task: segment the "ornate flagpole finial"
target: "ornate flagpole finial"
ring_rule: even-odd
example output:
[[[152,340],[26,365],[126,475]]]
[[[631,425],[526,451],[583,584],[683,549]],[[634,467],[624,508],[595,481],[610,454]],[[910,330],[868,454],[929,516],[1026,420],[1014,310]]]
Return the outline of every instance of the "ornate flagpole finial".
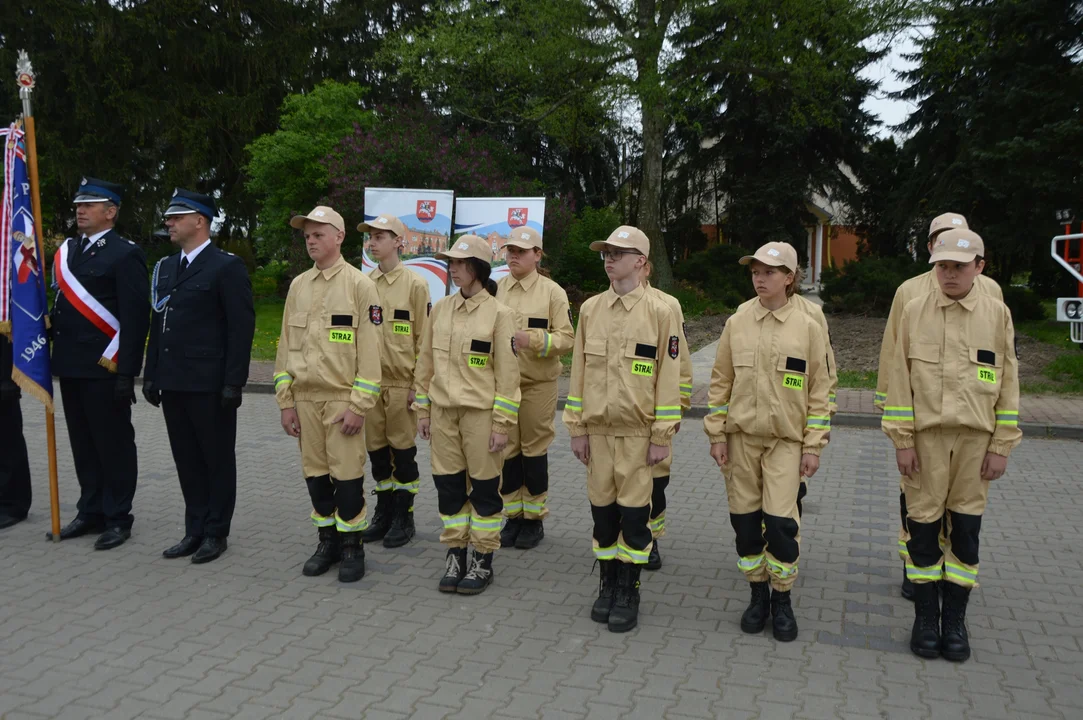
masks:
[[[20,89],[20,96],[23,102],[24,116],[30,116],[30,97],[35,84],[35,79],[33,69],[28,55],[25,50],[20,50],[18,56],[16,68],[16,76],[17,84]]]

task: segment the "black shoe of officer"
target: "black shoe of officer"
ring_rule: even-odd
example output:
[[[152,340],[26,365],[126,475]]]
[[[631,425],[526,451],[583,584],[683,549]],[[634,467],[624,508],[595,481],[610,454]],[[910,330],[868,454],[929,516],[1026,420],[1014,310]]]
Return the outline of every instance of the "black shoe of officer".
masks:
[[[772,590],[770,604],[774,638],[781,642],[789,642],[795,640],[798,634],[798,626],[792,610],[790,591],[781,592],[776,590]]]
[[[500,535],[501,539],[501,547],[511,547],[515,546],[519,535],[523,527],[524,519],[522,515],[507,518]]]
[[[370,543],[383,539],[390,529],[392,523],[393,507],[393,491],[372,492],[376,497],[376,505],[368,528],[361,532],[361,538],[363,542]]]
[[[524,550],[536,548],[544,537],[544,532],[543,521],[539,519],[525,519],[522,525],[515,543],[515,548]]]
[[[945,581],[940,584],[943,592],[942,631],[940,653],[946,660],[957,662],[963,662],[969,659],[971,653],[965,619],[966,609],[971,589]]]
[[[174,559],[188,556],[196,552],[202,543],[203,539],[202,537],[186,535],[181,541],[163,551],[163,557],[170,559]]]
[[[416,532],[413,514],[414,495],[410,491],[399,490],[394,492],[393,505],[393,517],[390,528],[382,540],[385,548],[396,548],[407,544],[412,540]]]
[[[608,617],[608,628],[610,632],[619,633],[627,632],[635,628],[638,623],[638,612],[640,600],[640,566],[628,563],[617,562],[617,585],[613,603]]]
[[[457,592],[458,585],[463,579],[466,573],[467,557],[467,548],[449,548],[446,556],[445,569],[445,575],[440,579],[439,588],[439,592],[453,593]]]
[[[910,650],[921,658],[938,658],[941,653],[940,620],[940,609],[938,589],[936,583],[914,583],[915,616],[910,643]]]
[[[360,533],[356,532],[339,534],[340,542],[341,563],[339,569],[338,578],[340,582],[349,583],[358,581],[364,577],[365,571],[365,556]]]
[[[0,529],[4,529],[13,526],[26,519],[25,515],[21,516],[17,516],[4,513],[0,513]]]
[[[472,553],[470,565],[464,577],[458,584],[456,591],[460,594],[476,595],[481,593],[492,583],[494,576],[492,567],[493,553],[479,553],[475,547]]]
[[[213,537],[207,536],[203,541],[197,551],[192,556],[190,561],[194,564],[201,564],[208,563],[217,559],[224,553],[228,546],[227,538],[223,537]]]
[[[95,550],[105,550],[112,549],[121,545],[131,537],[131,533],[130,529],[118,527],[112,527],[105,530],[97,539],[94,544]]]
[[[102,533],[105,529],[104,523],[97,521],[91,521],[78,516],[60,531],[60,538],[62,541],[79,537],[93,533]]]
[[[771,593],[768,581],[750,582],[751,592],[751,601],[742,615],[740,625],[743,632],[753,634],[762,632],[766,626],[767,620],[771,613]]]
[[[654,571],[660,569],[662,566],[662,561],[659,550],[659,544],[657,538],[652,542],[652,547],[649,553],[648,560],[645,566],[645,570]]]
[[[338,532],[334,526],[318,527],[318,536],[319,540],[316,551],[305,563],[302,569],[302,575],[311,577],[319,576],[327,572],[334,564],[340,560],[340,548]]]
[[[610,613],[613,603],[617,580],[618,561],[612,560],[599,560],[598,564],[600,571],[599,594],[591,609],[591,619],[596,622],[603,623],[608,623]]]

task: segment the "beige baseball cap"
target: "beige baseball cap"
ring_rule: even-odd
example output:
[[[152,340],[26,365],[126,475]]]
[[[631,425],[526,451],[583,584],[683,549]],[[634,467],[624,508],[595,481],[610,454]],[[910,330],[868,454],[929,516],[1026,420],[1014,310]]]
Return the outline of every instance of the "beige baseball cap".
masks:
[[[964,216],[960,214],[951,212],[947,212],[937,216],[931,221],[929,229],[929,235],[930,240],[934,239],[937,233],[951,229],[969,229],[967,222]]]
[[[505,243],[501,247],[513,246],[525,249],[543,248],[541,233],[528,226],[523,226],[514,229],[510,232]]]
[[[970,262],[977,256],[984,256],[984,244],[982,238],[976,233],[968,229],[952,229],[940,233],[933,242],[933,250],[929,260],[930,264],[940,261]]]
[[[605,241],[596,241],[591,243],[589,247],[591,251],[603,251],[610,247],[635,250],[644,256],[649,258],[650,246],[649,238],[640,230],[632,226],[622,225],[613,231]]]
[[[396,237],[400,237],[405,235],[407,230],[405,225],[398,217],[391,215],[381,214],[369,222],[362,223],[357,226],[357,231],[371,233],[382,230],[390,231]]]
[[[302,229],[306,221],[328,224],[340,231],[344,231],[345,225],[343,217],[331,208],[327,206],[316,206],[311,212],[306,215],[298,215],[293,217],[290,221],[290,226],[297,229]]]
[[[742,265],[749,265],[754,259],[766,265],[778,267],[783,266],[794,272],[798,269],[798,258],[797,253],[793,246],[785,242],[771,242],[762,246],[752,255],[743,256],[738,262]]]
[[[488,263],[492,262],[493,256],[491,246],[488,240],[477,235],[469,234],[460,237],[452,242],[451,246],[446,250],[435,255],[439,259],[460,259],[475,258]]]

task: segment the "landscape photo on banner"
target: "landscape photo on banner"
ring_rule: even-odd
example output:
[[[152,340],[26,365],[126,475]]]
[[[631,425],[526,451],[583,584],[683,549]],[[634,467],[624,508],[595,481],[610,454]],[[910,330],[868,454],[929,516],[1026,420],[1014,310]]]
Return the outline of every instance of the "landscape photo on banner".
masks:
[[[527,225],[543,235],[545,205],[545,197],[518,197],[468,198],[460,197],[455,200],[454,238],[466,233],[478,235],[488,240],[494,255],[494,265],[491,276],[495,282],[509,273],[502,248],[512,230]],[[451,292],[458,290],[453,286]]]
[[[366,188],[364,202],[364,221],[369,222],[381,215],[393,215],[403,222],[407,230],[403,252],[403,264],[427,281],[432,302],[445,296],[448,278],[446,263],[432,257],[435,253],[447,248],[451,230],[454,193],[450,190],[403,189],[393,188]],[[363,249],[362,254],[362,272],[370,272],[377,266]]]

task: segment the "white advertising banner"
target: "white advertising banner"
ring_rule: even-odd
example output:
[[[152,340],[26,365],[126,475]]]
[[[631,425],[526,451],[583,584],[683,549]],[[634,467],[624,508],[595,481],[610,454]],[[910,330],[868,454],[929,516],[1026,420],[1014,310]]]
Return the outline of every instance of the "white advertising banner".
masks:
[[[489,240],[494,256],[494,265],[491,276],[493,280],[498,280],[509,273],[501,248],[511,231],[518,227],[530,226],[543,236],[545,197],[456,198],[454,236],[465,234],[479,235]]]
[[[432,258],[433,254],[447,248],[451,231],[451,215],[453,208],[454,196],[452,190],[401,189],[393,188],[365,188],[364,217],[367,223],[382,214],[394,215],[404,223],[407,229],[403,254],[408,257],[402,263],[428,282],[432,302],[444,297],[448,279],[446,262]],[[362,254],[362,271],[369,272],[377,266],[363,249]]]

